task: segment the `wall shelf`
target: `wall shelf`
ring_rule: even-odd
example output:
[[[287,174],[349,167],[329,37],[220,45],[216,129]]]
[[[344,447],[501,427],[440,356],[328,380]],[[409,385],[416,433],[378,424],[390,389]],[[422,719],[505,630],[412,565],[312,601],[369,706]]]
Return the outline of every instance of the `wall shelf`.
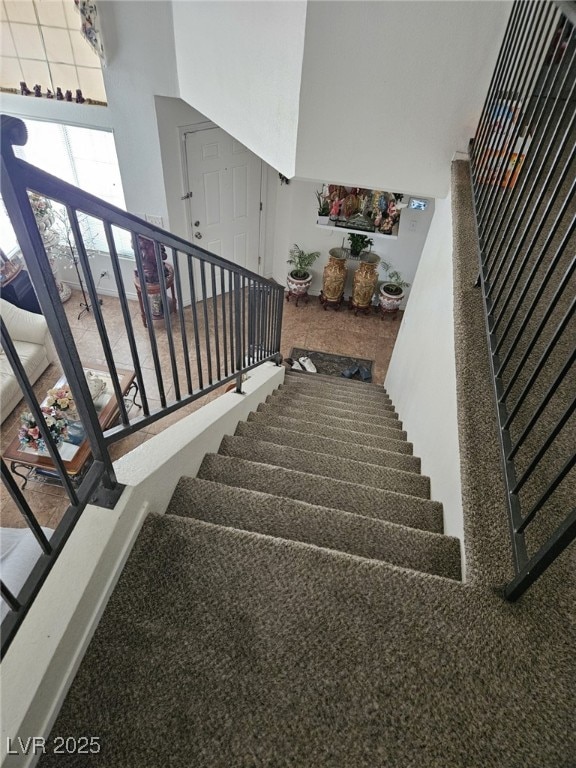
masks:
[[[316,223],[316,227],[326,231],[327,230],[336,233],[341,233],[345,236],[350,233],[357,234],[362,234],[375,240],[394,241],[398,239],[398,235],[388,235],[378,232],[371,232],[334,226],[330,224],[324,224]]]

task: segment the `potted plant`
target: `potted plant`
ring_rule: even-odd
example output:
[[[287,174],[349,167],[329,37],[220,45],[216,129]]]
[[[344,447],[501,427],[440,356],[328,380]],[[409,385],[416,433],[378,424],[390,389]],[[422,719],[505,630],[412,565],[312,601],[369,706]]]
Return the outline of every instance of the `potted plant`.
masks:
[[[382,310],[386,312],[393,312],[397,310],[405,295],[403,290],[411,285],[403,279],[400,273],[396,270],[391,269],[390,265],[384,264],[387,274],[387,278],[382,284],[380,288],[380,294],[379,303]]]
[[[321,191],[317,191],[315,192],[317,200],[318,214],[317,223],[326,225],[329,221],[330,207],[330,202],[329,198],[325,193],[324,186]]]
[[[371,248],[373,244],[373,239],[365,235],[362,234],[348,233],[348,239],[350,243],[350,252],[351,256],[358,257],[361,253],[361,252],[367,248]]]
[[[296,244],[289,250],[290,258],[286,261],[293,267],[289,273],[287,279],[287,286],[289,290],[289,295],[294,295],[297,297],[307,294],[312,281],[312,275],[310,271],[312,265],[320,255],[319,251],[311,252],[306,252]]]

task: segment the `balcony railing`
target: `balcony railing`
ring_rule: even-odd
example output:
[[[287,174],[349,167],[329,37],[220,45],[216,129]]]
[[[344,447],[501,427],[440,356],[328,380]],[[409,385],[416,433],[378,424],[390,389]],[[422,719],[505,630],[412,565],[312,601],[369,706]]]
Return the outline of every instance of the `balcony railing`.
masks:
[[[2,116],[2,196],[43,314],[47,322],[67,384],[74,395],[79,419],[92,456],[88,470],[79,477],[71,477],[5,324],[1,322],[2,346],[43,439],[55,473],[67,496],[67,511],[51,538],[47,538],[8,466],[2,461],[3,484],[37,540],[42,552],[25,585],[16,595],[2,582],[1,593],[10,610],[2,624],[2,654],[6,649],[84,507],[92,502],[112,509],[123,490],[116,479],[109,451],[111,444],[180,409],[229,382],[235,382],[237,392],[241,392],[243,374],[264,361],[279,359],[284,288],[264,278],[160,229],[34,167],[16,157],[13,146],[27,143],[26,126],[19,120]],[[94,404],[75,338],[61,301],[47,251],[51,223],[56,218],[69,239],[82,274],[93,319],[98,356],[109,376],[117,422],[104,429]],[[119,368],[111,342],[108,312],[101,302],[90,263],[87,233],[99,232],[99,243],[106,242],[126,346],[123,365],[130,359],[129,380],[140,401],[136,409],[126,399],[126,370]],[[126,242],[126,234],[131,238],[134,260],[126,278],[126,264],[117,255],[117,241]],[[142,316],[135,314],[126,294],[136,288]],[[145,354],[149,366],[145,369],[141,360]]]
[[[576,142],[576,12],[574,3],[515,1],[477,131],[470,148],[472,183],[480,253],[479,285],[483,294],[511,532],[515,577],[504,589],[509,600],[517,599],[576,537],[575,416],[576,373],[574,368],[576,331],[574,313]]]

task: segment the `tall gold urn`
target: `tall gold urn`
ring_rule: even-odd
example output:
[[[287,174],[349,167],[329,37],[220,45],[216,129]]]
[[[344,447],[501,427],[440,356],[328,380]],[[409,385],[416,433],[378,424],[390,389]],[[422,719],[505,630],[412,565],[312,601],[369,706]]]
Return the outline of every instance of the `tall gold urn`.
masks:
[[[349,304],[349,309],[354,309],[356,314],[360,311],[367,312],[371,312],[372,308],[372,299],[375,292],[378,280],[378,273],[377,269],[379,261],[379,257],[375,254],[367,254],[362,260],[354,276],[353,287],[353,294]]]
[[[346,255],[344,249],[335,248],[330,250],[330,258],[323,271],[323,284],[320,296],[320,300],[325,309],[329,306],[333,306],[337,310],[342,303],[347,273],[346,260]]]

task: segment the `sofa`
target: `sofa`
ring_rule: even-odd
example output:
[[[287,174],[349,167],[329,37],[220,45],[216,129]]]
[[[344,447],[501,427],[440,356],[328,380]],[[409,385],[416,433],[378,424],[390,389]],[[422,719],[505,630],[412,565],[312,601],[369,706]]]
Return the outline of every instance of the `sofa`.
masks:
[[[0,314],[11,338],[31,384],[34,384],[49,365],[58,360],[44,317],[19,308],[0,298]],[[7,357],[2,350],[0,354],[0,423],[6,419],[22,399],[23,395]]]

